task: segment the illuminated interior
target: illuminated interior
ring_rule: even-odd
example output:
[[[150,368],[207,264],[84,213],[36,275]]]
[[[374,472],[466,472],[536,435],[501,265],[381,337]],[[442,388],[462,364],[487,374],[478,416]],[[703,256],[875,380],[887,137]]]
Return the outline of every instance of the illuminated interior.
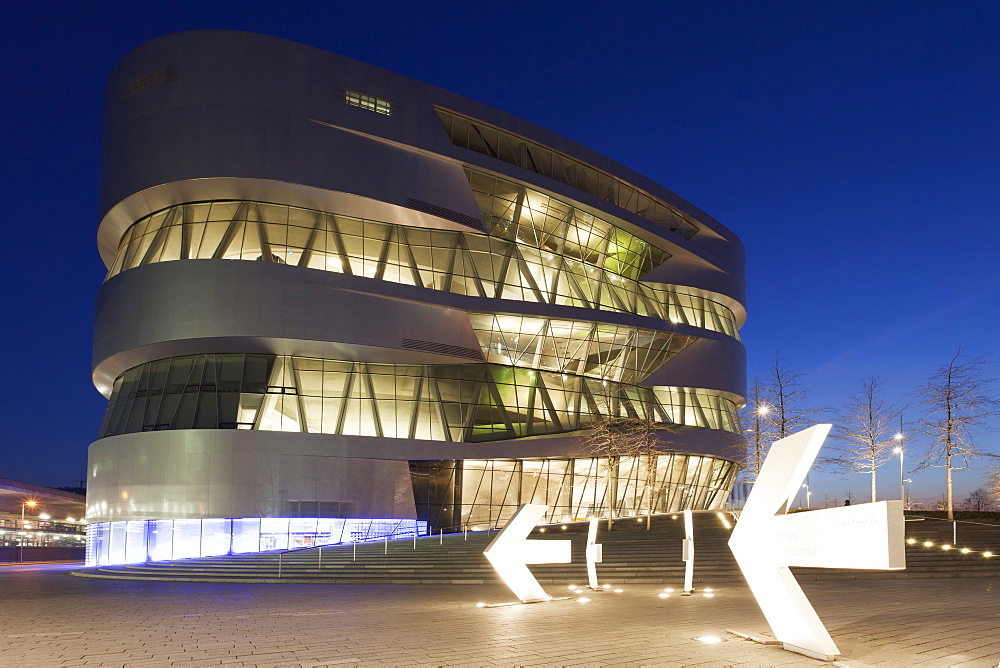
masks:
[[[437,107],[438,115],[454,144],[529,170],[571,186],[665,227],[687,239],[697,235],[698,227],[668,204],[625,181],[548,147],[482,121]]]
[[[288,206],[248,201],[220,201],[183,204],[152,213],[127,228],[107,277],[147,264],[186,259],[217,259],[262,261],[341,273],[472,296],[570,306],[637,314],[739,336],[733,310],[697,291],[676,286],[640,282],[637,278],[670,256],[627,232],[555,200],[507,181],[470,172],[473,185],[494,194],[476,193],[491,225],[491,235],[397,225]],[[517,206],[518,196],[527,204]]]
[[[253,354],[203,354],[157,360],[129,369],[116,379],[99,436],[171,429],[245,429],[476,442],[582,430],[605,415],[648,418],[667,424],[737,431],[736,404],[721,393],[691,388],[651,388],[588,377],[493,364],[423,365],[394,365]]]
[[[419,461],[410,463],[419,515],[428,517],[434,526],[479,529],[502,527],[524,503],[545,504],[550,506],[544,517],[547,524],[607,516],[609,509],[608,482],[610,473],[616,480],[615,516],[622,517],[680,511],[686,509],[707,510],[722,507],[736,472],[733,462],[725,459],[684,453],[665,453],[647,456],[619,458],[608,472],[608,457],[561,458],[506,460]],[[456,501],[460,511],[456,518],[451,510]]]
[[[393,519],[272,518],[212,519],[190,519],[137,520],[95,523],[87,527],[86,566],[94,566],[203,557],[299,548],[339,543],[401,538],[427,533],[427,523],[415,520]]]

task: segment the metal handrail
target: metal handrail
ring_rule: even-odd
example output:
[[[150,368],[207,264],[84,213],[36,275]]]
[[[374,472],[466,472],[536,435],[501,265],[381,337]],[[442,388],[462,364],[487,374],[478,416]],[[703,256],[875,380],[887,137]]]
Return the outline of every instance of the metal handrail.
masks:
[[[278,552],[278,578],[282,578],[282,561],[285,554],[318,548],[317,561],[317,569],[322,569],[322,551],[323,547],[327,547],[340,545],[344,545],[346,541],[327,543],[319,545],[306,546],[297,548],[289,548]],[[359,541],[350,541],[354,549],[354,558],[356,561],[356,547],[358,542],[377,542],[377,540]],[[385,544],[385,554],[387,554],[387,547],[389,536],[387,535],[382,537]],[[414,532],[413,537],[415,542],[418,534]]]

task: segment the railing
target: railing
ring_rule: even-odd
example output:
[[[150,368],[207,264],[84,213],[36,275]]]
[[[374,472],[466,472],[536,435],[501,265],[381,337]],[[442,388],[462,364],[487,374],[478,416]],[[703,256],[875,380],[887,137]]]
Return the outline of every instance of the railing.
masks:
[[[277,577],[280,579],[282,575],[284,555],[305,550],[317,549],[317,559],[316,566],[317,570],[322,570],[322,555],[323,547],[330,547],[344,545],[344,541],[339,543],[330,543],[322,545],[314,545],[288,549],[278,552],[278,568]],[[357,546],[359,542],[364,543],[375,543],[379,541],[375,540],[368,540],[366,541],[351,541],[352,547],[352,561],[357,561]],[[384,554],[388,555],[388,548],[389,536],[387,535],[382,538],[384,546]],[[417,546],[417,540],[418,536],[416,532],[412,535],[413,549],[415,550]],[[468,541],[468,525],[463,528],[464,541]],[[439,545],[443,545],[443,528],[439,532]],[[428,533],[424,538],[433,538],[432,533]],[[497,529],[487,529],[486,534]]]
[[[919,515],[911,515],[907,517],[907,521],[936,521],[951,522],[953,531],[952,544],[957,543],[957,523],[972,525],[986,526],[994,528],[1000,528],[1000,523],[978,522],[970,520],[949,520],[945,518],[932,517]]]

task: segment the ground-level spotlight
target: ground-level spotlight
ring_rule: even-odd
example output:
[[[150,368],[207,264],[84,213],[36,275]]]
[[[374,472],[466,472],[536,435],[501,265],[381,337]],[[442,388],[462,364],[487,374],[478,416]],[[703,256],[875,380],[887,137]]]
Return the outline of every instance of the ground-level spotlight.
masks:
[[[486,607],[487,604],[484,602],[480,602],[476,603],[476,607],[477,607],[481,608]]]
[[[586,597],[582,597],[577,599],[577,602],[582,603],[586,603],[591,601],[591,599]]]
[[[962,554],[968,554],[972,551],[968,548],[962,548],[961,551]]]
[[[985,551],[982,553],[984,557],[989,558],[993,556],[993,553],[989,551]]]
[[[934,545],[932,541],[925,541],[923,544],[924,547],[931,547]]]
[[[703,591],[706,592],[714,592],[714,589],[712,588],[704,588]]]
[[[952,549],[952,546],[948,544],[945,544],[941,546],[941,549],[946,551]]]
[[[710,598],[715,596],[715,594],[713,593],[704,593],[703,595],[704,597],[708,597]]]
[[[912,538],[908,538],[906,542],[909,544],[914,544],[917,542],[916,539]]]
[[[618,588],[619,589],[614,589],[614,592],[617,593],[622,593],[623,591],[622,589]],[[987,552],[987,556],[989,556],[988,554]]]
[[[669,593],[675,592],[674,591],[674,589],[672,588],[666,588],[662,591]]]
[[[658,594],[658,597],[662,599],[669,598],[670,596],[670,594],[668,593],[662,592]]]
[[[606,584],[601,587],[604,589],[610,589],[612,585]]]
[[[717,644],[722,642],[722,639],[716,636],[702,636],[694,638],[694,639],[706,644]]]

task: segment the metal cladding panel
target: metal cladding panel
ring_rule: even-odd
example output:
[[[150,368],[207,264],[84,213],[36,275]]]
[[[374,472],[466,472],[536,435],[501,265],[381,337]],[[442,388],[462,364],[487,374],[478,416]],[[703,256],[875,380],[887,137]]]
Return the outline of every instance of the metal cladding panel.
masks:
[[[400,363],[439,363],[478,361],[482,359],[458,358],[413,349],[403,339],[439,344],[435,350],[461,349],[479,352],[480,345],[464,311],[332,287],[328,281],[337,274],[268,263],[215,260],[191,260],[160,263],[133,269],[106,282],[99,295],[96,317],[94,348],[95,382],[105,388],[125,369],[150,360],[198,352],[264,352]]]
[[[696,341],[669,362],[643,381],[643,385],[651,387],[658,386],[691,387],[718,390],[742,397],[746,397],[746,351],[742,343],[733,339],[704,339]]]
[[[290,502],[337,504],[338,517],[416,518],[408,464],[406,460],[382,460],[334,454],[323,448],[321,439],[288,439],[285,432],[254,432],[250,438],[245,431],[191,430],[135,434],[100,440],[91,445],[88,463],[88,487],[87,516],[89,522],[153,519],[266,517],[288,517]]]

